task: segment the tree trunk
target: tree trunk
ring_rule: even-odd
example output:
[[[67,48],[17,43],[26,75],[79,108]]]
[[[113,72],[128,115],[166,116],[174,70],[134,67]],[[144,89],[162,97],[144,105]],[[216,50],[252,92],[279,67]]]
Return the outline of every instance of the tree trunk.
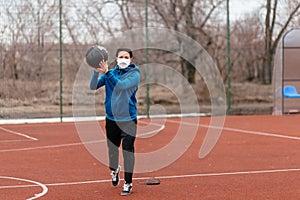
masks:
[[[183,76],[187,79],[190,84],[194,84],[196,82],[195,78],[195,74],[196,70],[194,66],[195,62],[193,63],[190,62],[182,58],[181,59],[181,67]]]

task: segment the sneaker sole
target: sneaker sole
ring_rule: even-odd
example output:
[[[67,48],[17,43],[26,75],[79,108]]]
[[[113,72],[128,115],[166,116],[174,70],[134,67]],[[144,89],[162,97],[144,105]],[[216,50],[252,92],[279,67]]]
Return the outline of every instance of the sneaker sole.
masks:
[[[121,196],[126,196],[131,194],[131,190],[128,194],[127,192],[125,193],[121,192]]]

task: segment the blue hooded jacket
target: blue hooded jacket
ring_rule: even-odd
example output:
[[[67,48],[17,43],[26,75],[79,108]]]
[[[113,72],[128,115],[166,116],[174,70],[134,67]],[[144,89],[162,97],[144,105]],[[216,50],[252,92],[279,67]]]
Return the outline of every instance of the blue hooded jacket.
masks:
[[[126,69],[120,69],[118,65],[105,74],[102,74],[98,79],[99,73],[94,71],[91,78],[90,83],[90,90],[96,90],[105,85],[105,89],[106,93],[105,101],[106,117],[111,120],[116,121],[129,121],[133,120],[137,118],[137,110],[136,103],[137,105],[136,93],[138,89],[138,85],[140,81],[140,72],[139,67],[134,64],[130,64]]]

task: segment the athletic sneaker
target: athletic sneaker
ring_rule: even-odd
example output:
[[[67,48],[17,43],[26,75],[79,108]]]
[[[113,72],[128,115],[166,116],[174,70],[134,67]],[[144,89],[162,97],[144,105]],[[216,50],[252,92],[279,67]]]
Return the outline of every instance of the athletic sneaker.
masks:
[[[118,185],[120,181],[119,176],[119,174],[121,170],[121,166],[118,166],[118,167],[115,173],[113,170],[111,174],[112,178],[112,184],[113,186],[117,186]]]
[[[121,195],[127,195],[131,194],[132,188],[132,183],[125,183],[123,186],[123,191],[122,189]]]

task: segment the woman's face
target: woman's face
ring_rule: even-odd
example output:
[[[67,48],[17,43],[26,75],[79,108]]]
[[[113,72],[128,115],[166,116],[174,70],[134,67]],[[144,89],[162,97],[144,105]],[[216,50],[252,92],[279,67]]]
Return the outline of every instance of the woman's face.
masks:
[[[120,51],[118,54],[117,59],[116,57],[117,63],[121,69],[123,69],[129,66],[131,62],[130,54],[128,52],[124,51]]]

